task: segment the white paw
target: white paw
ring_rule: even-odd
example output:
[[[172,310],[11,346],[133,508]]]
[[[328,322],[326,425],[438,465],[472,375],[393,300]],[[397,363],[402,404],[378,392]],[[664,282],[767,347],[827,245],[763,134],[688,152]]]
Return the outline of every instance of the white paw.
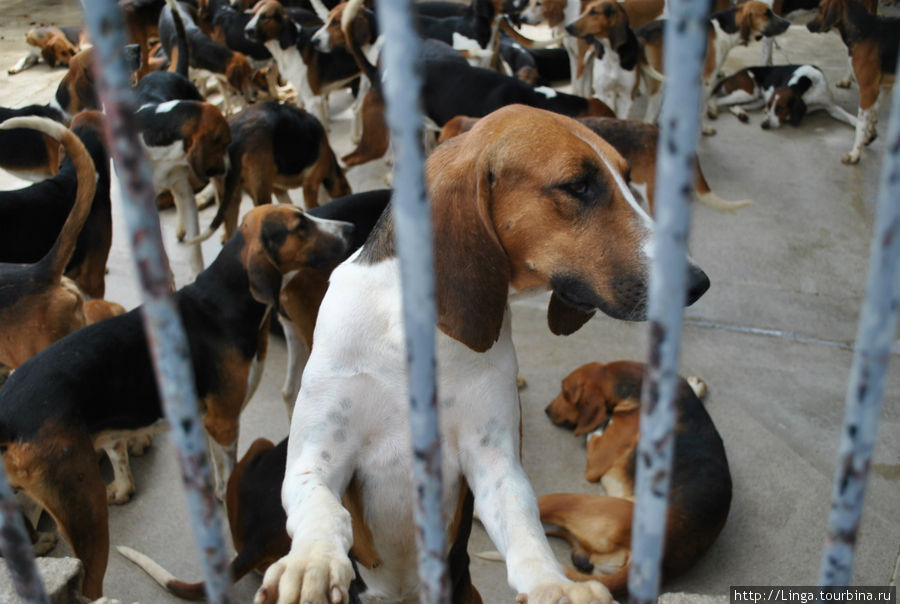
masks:
[[[342,604],[349,601],[349,586],[355,575],[352,565],[346,553],[339,551],[327,544],[317,543],[308,547],[306,552],[294,553],[289,554],[270,566],[266,572],[262,584],[255,597],[254,604],[293,604],[301,602],[305,604]]]
[[[540,585],[527,594],[519,594],[516,601],[520,604],[612,604],[614,601],[608,589],[602,584],[596,581],[587,581],[585,582],[571,582],[546,584]]]
[[[129,488],[118,485],[115,483],[107,485],[107,500],[110,505],[121,505],[129,502],[134,491],[133,485]]]
[[[860,153],[854,150],[844,155],[842,159],[842,163],[847,164],[857,164],[860,159]]]

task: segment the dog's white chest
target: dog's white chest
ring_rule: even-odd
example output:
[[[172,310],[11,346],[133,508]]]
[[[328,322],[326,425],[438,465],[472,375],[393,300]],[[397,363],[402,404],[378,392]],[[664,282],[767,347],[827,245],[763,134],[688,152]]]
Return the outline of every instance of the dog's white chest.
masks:
[[[366,519],[383,565],[373,572],[360,569],[371,594],[390,602],[414,595],[418,587],[413,509],[412,463],[406,361],[396,260],[386,260],[374,265],[355,264],[351,258],[334,271],[317,320],[313,350],[305,370],[293,420],[291,442],[305,444],[341,458],[341,448],[354,448],[349,475],[355,475],[361,485]],[[511,405],[518,416],[515,389],[516,367],[507,321],[497,345],[481,355],[439,332],[437,346],[444,485],[444,515],[448,527],[457,509],[461,473],[459,435],[470,424],[480,425],[488,434],[491,422],[508,423]],[[504,409],[503,392],[510,398]]]

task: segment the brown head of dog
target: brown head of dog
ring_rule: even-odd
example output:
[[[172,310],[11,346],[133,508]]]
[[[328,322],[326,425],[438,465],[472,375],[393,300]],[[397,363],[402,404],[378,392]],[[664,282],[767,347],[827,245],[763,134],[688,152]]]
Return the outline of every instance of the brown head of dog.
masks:
[[[601,447],[601,439],[591,438],[588,442],[587,464],[584,478],[594,483],[604,477],[603,485],[608,494],[623,497],[631,497],[633,490],[633,473],[630,477],[623,475],[612,477],[608,482],[605,476],[614,465],[625,463],[625,468],[632,467],[633,449],[637,443],[640,401],[643,366],[637,362],[621,361],[607,364],[595,362],[584,365],[571,373],[563,380],[561,392],[544,411],[553,423],[573,430],[576,437],[595,431],[606,423]]]
[[[627,42],[629,31],[629,21],[628,16],[620,3],[612,0],[593,0],[585,5],[582,13],[576,20],[566,26],[566,31],[573,36],[584,38],[592,37],[600,39],[608,38],[613,48],[618,48]]]
[[[440,329],[478,352],[489,349],[499,337],[510,286],[519,291],[548,287],[553,290],[547,319],[554,334],[571,334],[579,328],[599,309],[611,317],[627,320],[645,320],[651,222],[626,185],[627,161],[605,141],[573,118],[514,104],[494,112],[481,120],[469,131],[440,145],[427,161],[426,175],[434,204],[435,224],[442,225],[435,233],[437,301]],[[691,266],[686,303],[697,300],[710,285],[707,276],[695,265]],[[546,145],[535,145],[534,140],[554,141]]]
[[[26,41],[29,45],[41,48],[41,56],[49,67],[61,66],[67,67],[70,61],[77,53],[79,49],[69,40],[63,31],[55,27],[39,27],[29,30],[26,34]]]

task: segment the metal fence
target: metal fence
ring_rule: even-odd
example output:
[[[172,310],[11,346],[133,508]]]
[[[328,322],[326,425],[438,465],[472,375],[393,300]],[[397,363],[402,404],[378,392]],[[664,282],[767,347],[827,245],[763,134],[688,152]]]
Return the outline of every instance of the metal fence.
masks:
[[[629,586],[632,603],[653,602],[658,594],[673,441],[674,395],[676,389],[692,187],[700,115],[680,108],[700,106],[699,78],[706,37],[707,0],[672,0],[665,44],[667,82],[662,109],[658,167],[655,236],[649,307],[650,354],[643,392],[636,490],[632,564]],[[232,602],[221,520],[214,499],[185,334],[168,288],[168,273],[147,164],[138,144],[134,116],[135,105],[122,55],[125,42],[123,22],[117,4],[109,0],[84,0],[86,22],[96,49],[99,92],[109,118],[112,154],[119,175],[128,229],[142,288],[148,341],[184,479],[197,546],[203,560],[209,602]],[[386,81],[385,93],[396,160],[394,210],[403,287],[403,304],[409,354],[410,408],[417,487],[420,498],[416,516],[423,603],[449,602],[441,508],[440,443],[437,431],[434,280],[432,275],[431,216],[425,188],[419,98],[421,88],[419,40],[412,28],[412,3],[407,0],[378,0],[378,16],[385,34],[384,69],[395,76]],[[900,95],[894,93],[872,246],[867,291],[862,309],[850,378],[820,582],[824,587],[849,584],[856,536],[900,302],[900,133]],[[5,473],[0,467],[0,547],[22,602],[47,602],[26,532],[15,506]]]

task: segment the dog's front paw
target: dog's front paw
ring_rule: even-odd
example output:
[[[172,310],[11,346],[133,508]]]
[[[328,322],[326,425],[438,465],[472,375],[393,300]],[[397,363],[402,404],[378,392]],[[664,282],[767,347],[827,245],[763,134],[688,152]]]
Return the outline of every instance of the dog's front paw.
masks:
[[[855,150],[845,154],[842,158],[842,163],[849,165],[857,164],[860,159],[860,153]]]
[[[266,572],[262,584],[255,597],[254,604],[292,604],[301,602],[305,604],[342,604],[349,601],[349,586],[355,575],[351,562],[346,554],[321,543],[310,546],[307,552],[291,553],[270,566]]]
[[[109,505],[122,505],[130,502],[134,490],[133,485],[131,488],[114,483],[107,485],[107,500]]]
[[[517,598],[518,604],[612,604],[614,601],[609,591],[603,584],[596,581],[553,583],[540,585],[527,594],[519,594]]]
[[[837,88],[841,88],[846,89],[851,87],[852,81],[852,75],[845,78],[836,82],[835,85]]]

